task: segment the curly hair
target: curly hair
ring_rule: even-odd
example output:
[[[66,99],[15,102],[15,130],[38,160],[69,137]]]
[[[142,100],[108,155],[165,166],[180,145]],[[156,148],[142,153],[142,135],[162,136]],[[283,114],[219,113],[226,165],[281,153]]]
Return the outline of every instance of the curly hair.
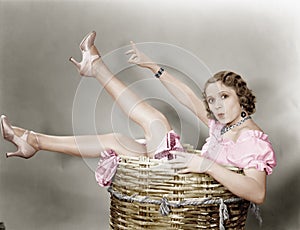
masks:
[[[208,103],[206,99],[206,95],[205,93],[207,88],[209,84],[214,83],[218,81],[221,81],[225,86],[230,87],[234,89],[239,99],[240,104],[246,112],[250,115],[254,113],[255,112],[255,108],[256,98],[252,92],[247,86],[247,84],[243,78],[239,75],[231,71],[221,71],[217,73],[212,76],[214,77],[209,78],[205,84],[203,96],[206,109],[208,113],[207,115],[209,119],[215,119],[215,118],[211,111],[210,111]]]

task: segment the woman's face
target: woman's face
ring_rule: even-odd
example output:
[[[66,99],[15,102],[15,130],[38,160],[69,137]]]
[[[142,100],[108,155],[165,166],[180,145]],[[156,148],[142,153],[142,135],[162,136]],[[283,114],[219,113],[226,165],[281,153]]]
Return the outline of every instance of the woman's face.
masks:
[[[222,82],[218,81],[217,82],[209,84],[206,89],[206,100],[209,106],[209,108],[219,122],[223,124],[233,124],[239,121],[240,119],[240,115],[242,110],[240,104],[239,99],[234,89],[230,87],[225,86]]]

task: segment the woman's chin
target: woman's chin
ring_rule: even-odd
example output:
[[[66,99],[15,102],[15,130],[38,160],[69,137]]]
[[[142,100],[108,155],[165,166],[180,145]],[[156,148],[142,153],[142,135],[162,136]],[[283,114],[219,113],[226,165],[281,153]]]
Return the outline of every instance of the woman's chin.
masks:
[[[228,123],[229,122],[225,119],[224,115],[217,115],[216,118],[218,121],[219,122],[222,124],[224,124],[224,125]]]

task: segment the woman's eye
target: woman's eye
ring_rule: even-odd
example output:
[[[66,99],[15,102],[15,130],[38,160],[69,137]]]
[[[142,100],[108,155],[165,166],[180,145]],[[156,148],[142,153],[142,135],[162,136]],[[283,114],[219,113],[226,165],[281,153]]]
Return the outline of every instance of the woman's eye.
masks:
[[[212,104],[214,101],[214,99],[212,98],[210,98],[206,101],[210,104]]]
[[[221,96],[221,99],[225,99],[228,98],[228,95],[225,94]]]

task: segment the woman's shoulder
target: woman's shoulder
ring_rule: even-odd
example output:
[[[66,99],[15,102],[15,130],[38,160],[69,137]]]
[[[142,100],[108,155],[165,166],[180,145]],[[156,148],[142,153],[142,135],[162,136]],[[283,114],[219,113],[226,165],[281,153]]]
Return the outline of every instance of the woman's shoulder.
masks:
[[[237,130],[230,133],[224,135],[222,139],[226,142],[226,141],[230,141],[234,143],[241,142],[248,140],[249,141],[250,139],[255,140],[255,139],[265,141],[269,143],[270,143],[268,135],[253,121],[251,121],[251,122]],[[210,118],[209,123],[210,134],[215,134],[213,135],[220,134],[222,129],[224,125],[216,120]]]
[[[269,142],[268,134],[267,134],[253,121],[247,125],[243,127],[243,128],[239,130],[237,137],[237,139],[241,139],[249,137],[251,138],[258,139]]]
[[[259,140],[264,141],[270,143],[269,137],[268,134],[267,134],[261,130],[257,129],[249,129],[241,132],[237,139],[237,140],[241,142],[242,141],[246,141],[248,139]]]
[[[249,123],[238,131],[235,142],[236,146],[236,148],[242,148],[245,153],[248,152],[250,153],[254,151],[255,152],[273,151],[273,148],[268,134],[263,131],[256,123],[252,121],[253,122]]]
[[[269,139],[268,135],[261,129],[249,129],[243,131],[240,135],[238,140],[235,144],[233,148],[235,149],[235,156],[231,156],[231,158],[238,158],[239,162],[243,162],[243,168],[249,168],[253,167],[261,171],[265,170],[268,174],[272,174],[272,168],[276,166],[276,158],[274,150],[272,144]]]
[[[223,139],[226,141],[226,140],[230,140],[234,143],[238,144],[239,143],[243,143],[244,145],[247,143],[251,144],[254,141],[261,140],[270,143],[268,136],[253,120],[246,125],[235,130],[230,133],[226,134],[225,135]]]

